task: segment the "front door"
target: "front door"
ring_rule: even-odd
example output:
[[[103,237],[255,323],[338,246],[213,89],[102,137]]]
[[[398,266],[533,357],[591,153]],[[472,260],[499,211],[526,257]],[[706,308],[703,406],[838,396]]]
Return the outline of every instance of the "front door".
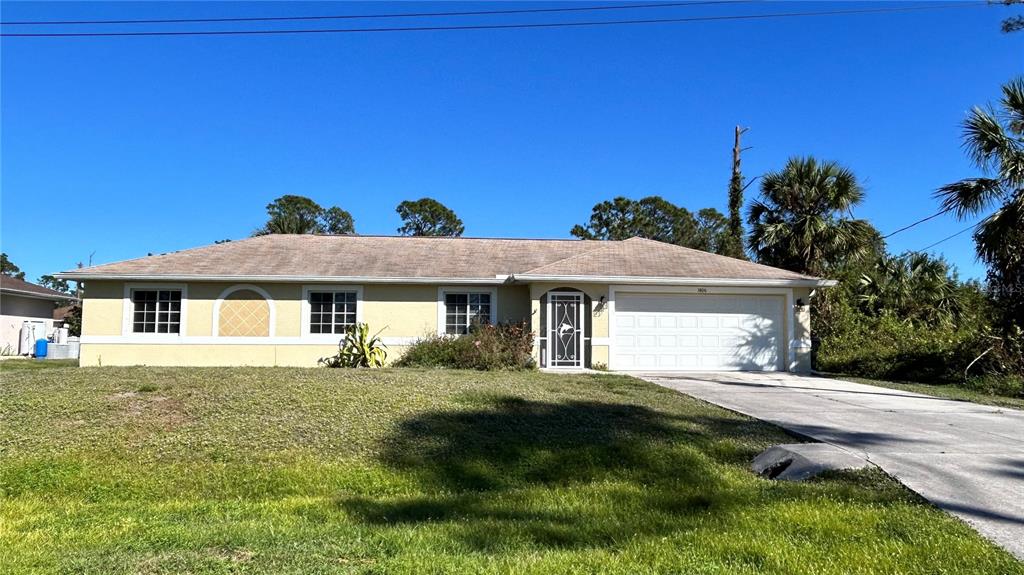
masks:
[[[584,305],[583,294],[579,292],[548,292],[547,327],[547,346],[548,368],[582,368],[584,364]]]

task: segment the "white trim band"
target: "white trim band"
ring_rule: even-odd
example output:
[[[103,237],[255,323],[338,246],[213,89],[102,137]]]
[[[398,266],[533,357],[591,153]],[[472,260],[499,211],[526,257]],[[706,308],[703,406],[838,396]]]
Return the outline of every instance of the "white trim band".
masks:
[[[260,337],[210,336],[166,336],[166,334],[159,334],[152,337],[138,337],[138,333],[125,336],[101,336],[97,335],[80,337],[81,344],[124,345],[294,345],[317,346],[337,346],[342,339],[340,335],[331,340],[290,336]],[[395,336],[397,337],[381,337],[385,346],[409,346],[423,338]]]

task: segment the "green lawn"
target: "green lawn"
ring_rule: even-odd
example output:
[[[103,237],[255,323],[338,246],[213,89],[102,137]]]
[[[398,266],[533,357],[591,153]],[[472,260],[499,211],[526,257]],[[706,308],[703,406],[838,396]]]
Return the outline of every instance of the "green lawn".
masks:
[[[957,400],[968,401],[982,404],[1019,409],[1024,409],[1024,397],[1019,394],[1013,395],[1007,395],[999,391],[990,391],[982,388],[972,387],[965,384],[932,384],[912,382],[897,382],[864,378],[854,376],[830,375],[829,377],[860,383]]]
[[[78,359],[66,359],[40,360],[24,358],[17,358],[0,360],[0,371],[25,370],[31,370],[74,367],[78,365]]]
[[[0,573],[595,573],[848,574],[871,573],[1024,573],[1022,565],[959,522],[926,505],[879,472],[839,475],[804,485],[762,480],[748,471],[749,460],[767,445],[794,440],[778,429],[634,379],[618,376],[400,370],[80,368],[25,370],[0,364]]]

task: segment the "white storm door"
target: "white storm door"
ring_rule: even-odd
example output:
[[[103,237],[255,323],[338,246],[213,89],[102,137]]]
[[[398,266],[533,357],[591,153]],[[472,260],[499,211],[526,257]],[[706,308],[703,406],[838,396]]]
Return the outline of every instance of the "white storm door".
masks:
[[[582,368],[584,364],[584,303],[583,294],[579,292],[548,292],[547,327],[547,368]]]

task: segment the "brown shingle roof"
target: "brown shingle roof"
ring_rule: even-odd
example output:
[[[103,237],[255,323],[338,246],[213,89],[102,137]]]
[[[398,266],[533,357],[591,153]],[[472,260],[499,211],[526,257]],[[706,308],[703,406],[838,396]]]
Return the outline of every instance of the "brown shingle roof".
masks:
[[[784,270],[659,242],[637,238],[620,241],[555,240],[317,235],[268,235],[64,272],[63,277],[87,279],[91,277],[208,279],[247,278],[279,279],[298,278],[398,278],[488,280],[507,275],[742,279],[747,280],[807,280],[812,278]]]
[[[66,294],[4,274],[0,274],[0,292],[54,300],[71,300],[75,298]]]

